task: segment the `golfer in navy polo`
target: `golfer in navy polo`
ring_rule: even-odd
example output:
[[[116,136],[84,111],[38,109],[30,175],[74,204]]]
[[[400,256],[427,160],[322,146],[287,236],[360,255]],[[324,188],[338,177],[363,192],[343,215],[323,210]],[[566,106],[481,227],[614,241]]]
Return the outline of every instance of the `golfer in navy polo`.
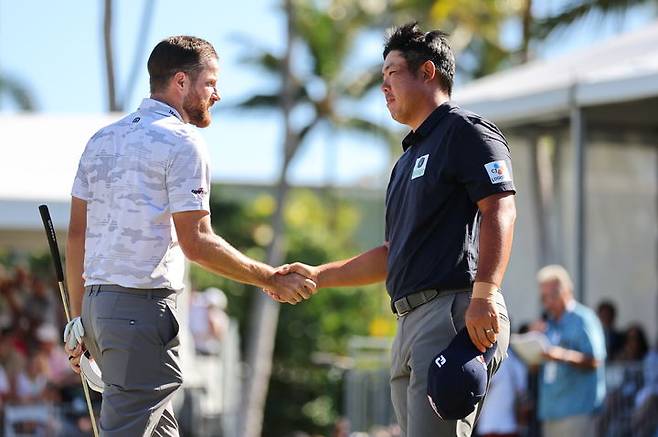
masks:
[[[470,436],[482,400],[472,408],[450,404],[450,398],[441,397],[441,407],[452,414],[441,419],[428,400],[428,373],[431,365],[443,365],[434,358],[450,344],[459,331],[465,328],[464,334],[478,351],[490,358],[480,360],[490,379],[506,354],[509,337],[509,320],[500,288],[510,255],[515,217],[514,187],[510,152],[503,134],[490,122],[451,103],[450,98],[455,70],[454,57],[445,35],[440,31],[422,32],[414,22],[394,30],[385,44],[382,88],[391,117],[412,129],[402,142],[403,152],[392,172],[387,191],[385,240],[382,245],[352,258],[314,267],[298,263],[286,267],[281,271],[294,271],[310,278],[320,287],[356,286],[385,280],[398,325],[392,353],[391,384],[392,400],[404,437]],[[445,372],[433,372],[431,388],[441,387]],[[454,411],[465,411],[466,417],[453,416]]]

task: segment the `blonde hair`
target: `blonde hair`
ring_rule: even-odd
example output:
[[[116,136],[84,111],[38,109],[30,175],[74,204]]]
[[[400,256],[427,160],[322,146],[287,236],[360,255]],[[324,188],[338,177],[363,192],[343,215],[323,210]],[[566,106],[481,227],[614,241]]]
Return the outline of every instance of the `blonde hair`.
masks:
[[[547,265],[539,270],[537,274],[537,279],[538,283],[542,284],[548,282],[556,281],[560,284],[560,288],[563,290],[573,291],[573,283],[569,274],[563,266],[559,265]]]

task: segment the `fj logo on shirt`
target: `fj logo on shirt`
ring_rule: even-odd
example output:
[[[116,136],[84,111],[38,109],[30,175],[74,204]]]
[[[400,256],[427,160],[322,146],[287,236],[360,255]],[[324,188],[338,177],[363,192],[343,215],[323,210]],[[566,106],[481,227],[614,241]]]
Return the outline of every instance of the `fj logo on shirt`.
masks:
[[[486,170],[492,184],[496,184],[504,182],[511,182],[512,178],[507,166],[506,161],[502,160],[498,160],[484,165],[485,169]]]
[[[438,367],[442,367],[447,361],[443,355],[440,355],[436,358],[435,363]]]
[[[415,179],[424,175],[427,164],[429,158],[429,154],[427,154],[422,156],[417,159],[412,172],[411,180]]]

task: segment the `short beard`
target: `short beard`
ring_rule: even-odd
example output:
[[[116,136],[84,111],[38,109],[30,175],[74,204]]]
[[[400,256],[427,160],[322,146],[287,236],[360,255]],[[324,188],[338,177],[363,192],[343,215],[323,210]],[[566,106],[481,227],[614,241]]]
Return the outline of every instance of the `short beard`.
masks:
[[[186,96],[183,102],[183,109],[189,118],[190,123],[200,128],[205,128],[211,124],[211,116],[209,111],[210,103],[206,104],[202,101],[198,94],[195,92],[187,96]]]

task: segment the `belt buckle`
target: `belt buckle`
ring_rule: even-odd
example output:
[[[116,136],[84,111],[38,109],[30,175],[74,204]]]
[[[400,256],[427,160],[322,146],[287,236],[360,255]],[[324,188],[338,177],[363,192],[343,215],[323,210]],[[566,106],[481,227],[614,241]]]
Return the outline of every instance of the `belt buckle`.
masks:
[[[396,311],[396,315],[399,317],[403,317],[404,316],[413,310],[407,296],[405,296],[395,301],[398,302],[403,300],[406,302],[407,306],[408,309],[402,312],[398,312],[397,306],[396,308],[395,306]]]

